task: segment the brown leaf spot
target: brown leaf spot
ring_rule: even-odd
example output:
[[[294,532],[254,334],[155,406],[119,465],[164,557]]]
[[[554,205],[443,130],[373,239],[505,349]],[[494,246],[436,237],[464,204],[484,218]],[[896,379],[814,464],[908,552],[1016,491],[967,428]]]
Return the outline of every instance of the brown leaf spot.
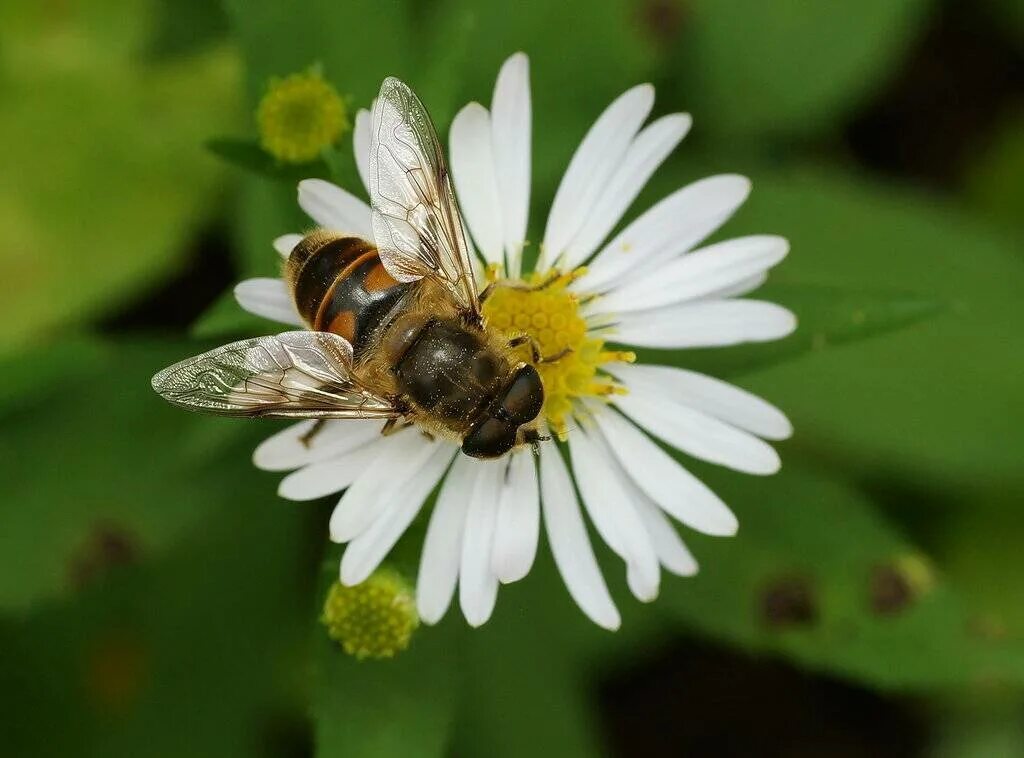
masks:
[[[646,36],[659,46],[668,47],[676,41],[686,20],[688,10],[684,0],[647,0],[639,5],[639,19],[641,27]]]
[[[874,566],[871,570],[869,580],[869,604],[872,611],[879,616],[891,616],[900,614],[910,607],[921,596],[930,590],[934,583],[934,573],[925,558],[916,554],[908,554],[896,558],[889,562]]]
[[[104,522],[95,525],[82,546],[70,559],[68,568],[69,580],[74,588],[81,588],[91,583],[114,567],[134,564],[138,560],[140,549],[138,541],[130,531],[123,526],[112,522]]]
[[[803,575],[786,575],[773,580],[766,585],[759,595],[760,613],[763,623],[770,628],[777,629],[812,625],[818,620],[818,610],[815,590],[810,579]]]

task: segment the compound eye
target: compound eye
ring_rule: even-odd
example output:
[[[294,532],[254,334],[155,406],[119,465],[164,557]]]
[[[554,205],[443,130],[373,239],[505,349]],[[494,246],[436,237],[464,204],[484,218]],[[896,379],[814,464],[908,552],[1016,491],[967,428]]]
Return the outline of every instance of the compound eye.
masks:
[[[543,385],[539,374],[532,365],[527,364],[520,367],[507,387],[501,401],[501,405],[508,415],[511,421],[518,425],[526,424],[536,418],[543,407],[544,397]]]
[[[476,425],[464,439],[462,445],[462,452],[472,457],[481,458],[494,458],[499,457],[509,451],[514,446],[519,424],[489,417],[484,421]]]

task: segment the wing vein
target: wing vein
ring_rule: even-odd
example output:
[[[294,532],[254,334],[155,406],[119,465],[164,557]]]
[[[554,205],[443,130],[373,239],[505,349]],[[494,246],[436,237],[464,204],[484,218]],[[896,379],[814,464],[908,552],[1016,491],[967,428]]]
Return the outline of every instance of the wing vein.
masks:
[[[479,318],[480,314],[472,252],[441,147],[436,132],[423,104],[406,84],[389,77],[383,84],[374,109],[370,156],[369,178],[374,234],[381,260],[393,277],[402,282],[429,277],[442,284],[460,306]]]
[[[320,332],[297,331],[236,342],[178,363],[158,373],[153,379],[153,388],[172,403],[186,408],[228,415],[294,418],[393,418],[402,414],[388,399],[380,396],[361,384],[352,367],[353,356],[351,345],[338,335]]]

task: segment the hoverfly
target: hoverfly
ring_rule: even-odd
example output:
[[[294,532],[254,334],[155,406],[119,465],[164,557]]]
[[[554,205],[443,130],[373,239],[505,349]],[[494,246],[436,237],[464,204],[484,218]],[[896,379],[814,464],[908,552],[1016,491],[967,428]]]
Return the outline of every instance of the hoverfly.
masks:
[[[328,419],[371,418],[385,420],[384,434],[400,424],[417,424],[425,433],[456,439],[467,456],[497,458],[517,446],[538,441],[537,422],[545,398],[541,378],[534,366],[516,359],[515,347],[523,343],[489,328],[483,316],[474,270],[473,256],[436,131],[420,99],[401,80],[386,78],[373,110],[369,177],[374,243],[344,234],[319,230],[307,235],[292,251],[284,269],[295,307],[311,329],[237,341],[170,366],[153,376],[152,387],[168,401],[183,408],[231,416]]]

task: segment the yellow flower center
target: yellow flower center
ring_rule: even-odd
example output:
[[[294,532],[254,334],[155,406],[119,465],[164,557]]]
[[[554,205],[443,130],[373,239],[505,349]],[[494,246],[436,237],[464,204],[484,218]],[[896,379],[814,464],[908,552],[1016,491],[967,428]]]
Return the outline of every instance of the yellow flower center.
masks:
[[[348,587],[336,582],[331,587],[326,598],[321,619],[330,637],[341,644],[345,652],[359,659],[372,658],[390,658],[407,648],[419,622],[413,595],[408,585],[396,571],[381,568],[360,585]]]
[[[323,79],[318,71],[310,71],[272,80],[257,109],[257,119],[262,148],[279,160],[288,163],[305,163],[316,160],[322,149],[335,143],[349,126],[347,110],[344,102],[332,85]]]
[[[516,350],[522,359],[535,365],[542,379],[545,395],[543,414],[553,432],[564,440],[576,400],[587,397],[602,397],[625,390],[610,377],[598,372],[599,367],[606,362],[636,360],[632,352],[605,351],[603,340],[587,333],[587,325],[580,313],[579,298],[567,287],[585,271],[581,268],[564,274],[557,271],[531,275],[527,280],[498,279],[496,268],[487,272],[493,287],[483,306],[483,312],[489,326],[498,330],[510,339],[527,338]]]

